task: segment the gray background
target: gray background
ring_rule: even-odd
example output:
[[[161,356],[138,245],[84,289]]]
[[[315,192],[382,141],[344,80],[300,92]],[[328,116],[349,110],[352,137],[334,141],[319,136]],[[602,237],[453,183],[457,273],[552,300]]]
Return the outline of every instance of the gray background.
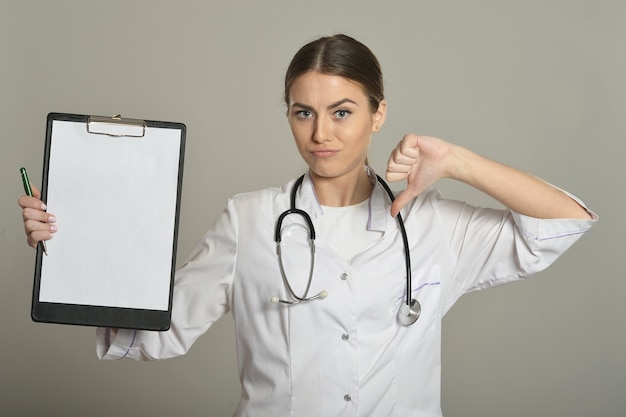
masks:
[[[626,336],[623,306],[626,287],[624,257],[624,144],[626,3],[621,1],[477,1],[471,2],[275,1],[2,1],[0,8],[0,124],[1,128],[0,283],[0,414],[10,416],[101,416],[110,414],[144,416],[231,416],[239,397],[231,316],[224,318],[183,357],[159,362],[97,361],[92,328],[32,323],[29,315],[35,252],[26,246],[16,199],[23,192],[17,168],[28,166],[33,182],[40,185],[46,113],[54,111],[131,117],[182,122],[189,127],[179,241],[180,264],[233,194],[283,183],[305,170],[292,141],[281,102],[283,73],[292,55],[302,44],[321,35],[344,32],[363,40],[379,57],[385,72],[389,115],[382,132],[375,136],[369,161],[382,172],[390,150],[406,131],[435,135],[466,146],[486,156],[525,169],[578,195],[602,216],[599,224],[551,268],[529,281],[465,296],[444,320],[443,405],[445,416],[623,416],[626,409]],[[438,185],[446,195],[486,206],[495,203],[466,187],[444,181]],[[93,237],[98,238],[98,218],[93,218]]]

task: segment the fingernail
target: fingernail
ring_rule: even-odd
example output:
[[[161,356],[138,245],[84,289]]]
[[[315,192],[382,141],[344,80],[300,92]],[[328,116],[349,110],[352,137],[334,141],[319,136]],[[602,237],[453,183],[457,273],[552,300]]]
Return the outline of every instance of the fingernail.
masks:
[[[42,203],[41,208],[41,209],[45,211],[46,209],[47,211],[47,207],[46,204]]]
[[[51,223],[55,223],[57,220],[57,218],[53,215],[52,215],[48,217],[48,222]]]
[[[54,233],[58,231],[58,227],[55,225],[51,225],[49,229],[50,231],[50,232]]]

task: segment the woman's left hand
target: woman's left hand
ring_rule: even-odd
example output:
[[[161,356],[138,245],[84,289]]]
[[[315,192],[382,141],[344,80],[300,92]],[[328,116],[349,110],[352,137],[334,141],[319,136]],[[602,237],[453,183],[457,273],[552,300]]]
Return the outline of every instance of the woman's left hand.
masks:
[[[406,134],[391,153],[388,162],[386,174],[387,180],[394,181],[407,180],[407,188],[398,195],[391,208],[391,215],[395,217],[406,204],[440,179],[450,176],[448,160],[453,151],[454,145],[437,138],[426,136],[420,136],[413,134]]]
[[[386,177],[390,181],[407,180],[407,188],[398,195],[391,208],[391,215],[395,217],[405,205],[440,179],[449,178],[465,183],[490,196],[513,211],[526,216],[544,219],[565,218],[573,218],[586,219],[593,218],[592,214],[564,192],[537,177],[517,169],[481,156],[463,147],[449,143],[437,138],[407,134],[392,152],[388,162]]]

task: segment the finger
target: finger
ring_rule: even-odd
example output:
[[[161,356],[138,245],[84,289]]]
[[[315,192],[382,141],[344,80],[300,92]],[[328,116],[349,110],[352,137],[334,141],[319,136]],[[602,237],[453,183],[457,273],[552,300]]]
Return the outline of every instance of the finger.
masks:
[[[405,172],[404,172],[397,170],[395,172],[390,170],[391,169],[387,169],[386,174],[386,179],[391,182],[394,182],[404,180],[407,178],[411,171],[409,169]]]
[[[52,214],[45,211],[47,207],[40,199],[41,193],[37,187],[31,187],[33,196],[20,196],[17,203],[22,207],[22,215],[24,224],[24,228],[27,238],[28,245],[35,248],[39,241],[51,239],[58,229],[56,223],[56,217]]]
[[[402,139],[398,145],[398,148],[402,154],[407,155],[412,155],[412,153],[419,150],[418,142],[419,136],[412,134],[405,134]]]
[[[412,190],[406,189],[398,194],[391,207],[391,216],[396,218],[396,216],[406,204],[417,196]]]
[[[414,137],[410,135],[406,135],[403,139],[392,152],[389,159],[387,168],[390,173],[399,172],[406,173],[410,172],[419,161],[420,157],[420,150]]]
[[[42,210],[39,208],[29,208],[27,207],[22,210],[23,221],[32,220],[40,222],[45,222],[52,223],[56,222],[56,217],[52,214]]]
[[[28,213],[24,215],[24,227],[27,233],[32,231],[43,230],[56,231],[56,217],[51,214],[43,212],[35,212],[35,215],[29,217]]]
[[[47,240],[51,239],[58,230],[58,226],[53,222],[57,219],[50,215],[52,222],[43,222],[29,219],[24,221],[24,229],[27,236],[27,239],[29,242],[34,241],[35,243],[41,240]]]
[[[399,165],[412,165],[418,160],[419,156],[419,148],[411,147],[407,147],[399,143],[398,147],[393,150],[389,161]]]
[[[395,151],[393,152],[388,161],[387,167],[386,176],[389,181],[397,181],[405,179],[410,173],[419,159],[419,150],[414,152],[414,156],[397,156]]]
[[[50,232],[46,231],[36,231],[34,232],[33,232],[27,236],[27,244],[35,249],[39,241],[48,240],[52,239],[54,236],[54,234]]]
[[[18,203],[23,209],[28,208],[40,210],[42,211],[47,209],[46,205],[37,197],[32,197],[24,195],[20,197],[19,196]]]

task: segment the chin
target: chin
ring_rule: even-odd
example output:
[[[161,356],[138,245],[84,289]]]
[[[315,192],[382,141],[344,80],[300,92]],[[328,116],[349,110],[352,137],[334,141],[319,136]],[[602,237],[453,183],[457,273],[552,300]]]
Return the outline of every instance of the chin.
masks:
[[[331,167],[325,167],[318,164],[309,164],[309,170],[312,175],[317,177],[326,178],[333,178],[341,175],[341,170],[334,169]]]
[[[344,167],[337,167],[319,166],[309,165],[309,169],[312,175],[319,178],[329,179],[340,178],[350,174],[353,170],[348,170]]]

